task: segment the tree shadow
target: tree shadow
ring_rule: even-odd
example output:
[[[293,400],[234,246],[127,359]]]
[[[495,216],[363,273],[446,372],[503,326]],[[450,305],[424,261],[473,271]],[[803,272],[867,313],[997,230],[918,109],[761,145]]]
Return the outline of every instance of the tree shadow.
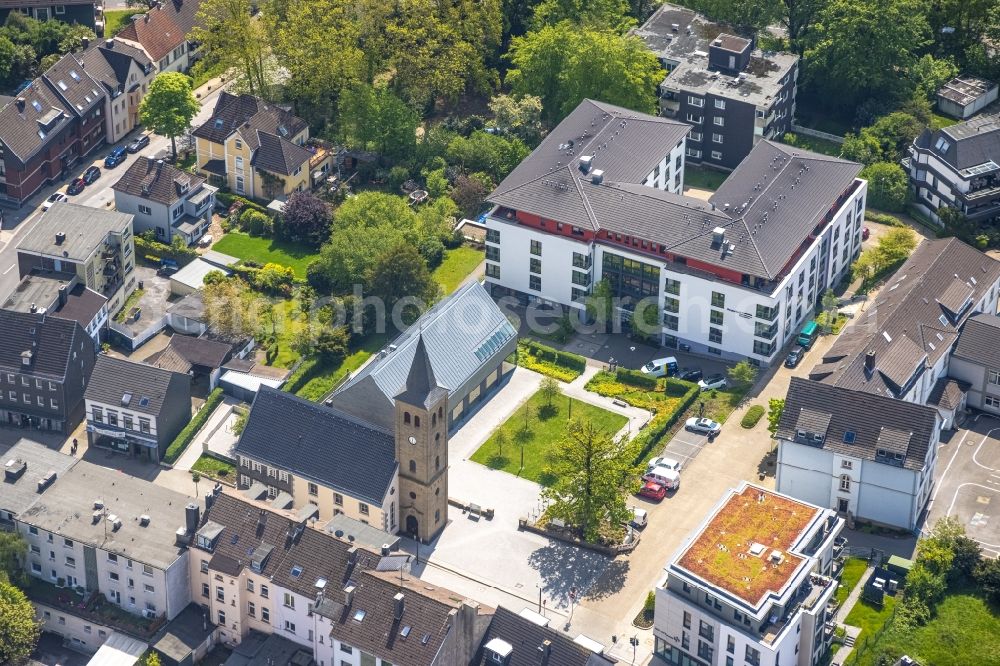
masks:
[[[602,599],[611,595],[621,590],[625,584],[630,567],[629,561],[624,559],[616,559],[610,563],[604,572],[594,583],[585,595],[587,599],[594,600]]]
[[[496,470],[505,469],[510,462],[510,458],[498,453],[491,456],[487,459],[486,463],[489,468]]]
[[[539,406],[538,411],[538,420],[545,421],[550,419],[557,415],[559,411],[557,406],[550,404]]]
[[[759,461],[757,470],[759,476],[762,475],[766,477],[774,477],[776,472],[777,448],[771,448]]]
[[[557,608],[568,608],[570,600],[570,591],[576,590],[577,600],[590,594],[593,587],[605,578],[609,565],[615,563],[610,558],[594,551],[583,549],[564,542],[553,541],[531,553],[528,559],[528,564],[537,571],[542,579],[546,596],[553,600]],[[606,594],[613,590],[612,586],[601,583],[601,590],[607,590]]]
[[[534,439],[534,431],[529,428],[526,428],[522,426],[515,432],[514,437],[515,442],[522,444],[526,444],[530,442]]]

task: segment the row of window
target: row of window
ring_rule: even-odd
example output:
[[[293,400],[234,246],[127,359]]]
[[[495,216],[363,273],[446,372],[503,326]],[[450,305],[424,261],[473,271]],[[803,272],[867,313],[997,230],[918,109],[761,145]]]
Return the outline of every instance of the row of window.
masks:
[[[95,423],[105,423],[105,416],[108,426],[119,427],[119,415],[117,411],[109,409],[105,410],[95,405],[92,409],[92,417]],[[121,415],[122,427],[127,430],[136,430],[143,433],[150,433],[151,422],[148,418],[140,417],[137,420],[138,427],[136,427],[136,419],[130,414],[126,413]]]
[[[686,153],[687,151],[687,156],[696,159],[701,159],[703,155],[702,151],[697,149],[692,148],[688,147]],[[711,151],[710,153],[711,159],[717,161],[722,160],[723,156],[722,151]]]
[[[49,391],[54,391],[58,390],[58,386],[56,382],[48,381],[47,382],[37,378],[34,378],[34,385],[36,389],[41,390],[45,388],[46,384]],[[17,378],[18,376],[12,373],[6,373],[6,379],[7,383],[12,385],[17,383]],[[28,387],[32,385],[31,379],[28,376],[20,375],[20,382],[22,386]]]
[[[37,396],[33,402],[32,397],[29,393],[24,393],[22,396],[22,403],[28,405],[35,404],[40,407],[46,407],[46,402],[44,396]],[[18,395],[17,391],[10,390],[7,395],[9,402],[18,402]],[[59,409],[59,403],[55,398],[50,398],[49,403],[49,408],[56,410]],[[2,391],[0,391],[0,399],[3,399],[4,395]]]

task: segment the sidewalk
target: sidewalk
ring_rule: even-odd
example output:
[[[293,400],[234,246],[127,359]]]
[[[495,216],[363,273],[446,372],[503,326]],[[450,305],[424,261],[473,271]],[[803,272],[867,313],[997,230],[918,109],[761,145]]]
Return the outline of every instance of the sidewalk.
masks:
[[[874,567],[868,566],[855,588],[849,594],[846,600],[838,609],[834,618],[835,625],[844,626],[850,644],[845,643],[837,650],[832,659],[831,664],[843,664],[854,648],[854,642],[861,633],[861,628],[843,624],[860,597],[866,582],[874,571]]]
[[[231,457],[230,451],[235,445],[237,437],[228,430],[227,425],[233,415],[233,407],[241,403],[237,400],[227,395],[216,409],[209,417],[205,424],[196,434],[184,452],[173,466],[175,470],[189,470],[203,453],[210,449],[224,456]]]
[[[588,381],[602,369],[588,364],[581,376],[567,384],[561,384],[562,391],[565,395],[628,418],[630,422],[616,435],[627,434],[631,435],[636,433],[652,418],[652,414],[647,410],[630,406],[622,406],[614,404],[612,398],[598,395],[588,391],[584,388]]]

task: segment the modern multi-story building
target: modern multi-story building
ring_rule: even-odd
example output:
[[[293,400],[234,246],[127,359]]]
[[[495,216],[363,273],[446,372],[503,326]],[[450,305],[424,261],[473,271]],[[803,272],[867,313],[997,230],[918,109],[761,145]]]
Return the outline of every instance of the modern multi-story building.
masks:
[[[966,401],[962,404],[990,413],[1000,415],[1000,318],[994,314],[981,314],[970,317],[966,322],[953,350],[949,366],[949,375],[964,384]]]
[[[665,347],[689,346],[694,351],[768,366],[806,318],[811,317],[824,292],[846,276],[852,259],[860,252],[867,183],[858,177],[860,165],[763,140],[707,201],[681,195],[685,136],[690,129],[682,124],[585,99],[488,197],[495,207],[486,217],[486,281],[495,297],[511,293],[526,302],[556,303],[584,317],[586,302],[596,283],[606,279],[617,302],[618,315],[627,323],[639,305],[654,306],[659,319],[654,332]]]
[[[191,419],[191,381],[188,375],[101,354],[97,359],[85,393],[88,442],[92,446],[103,446],[149,462],[159,462],[171,442]]]
[[[1000,262],[954,238],[923,241],[855,322],[845,330],[809,374],[809,378],[840,387],[936,407],[941,415],[941,428],[954,428],[957,412],[964,404],[964,390],[949,377],[950,354],[967,320],[975,313],[996,313],[1000,289]]]
[[[926,129],[914,140],[906,163],[909,170],[910,184],[915,193],[915,203],[920,210],[935,221],[939,220],[937,212],[940,207],[953,207],[976,224],[995,220],[1000,214],[1000,119],[995,115],[982,115],[961,123],[933,131]]]
[[[76,321],[49,316],[43,313],[25,313],[0,309],[0,418],[0,422],[10,426],[70,433],[83,416],[83,397],[86,383],[95,362],[95,347],[90,337]]]
[[[135,260],[132,215],[68,203],[56,203],[35,224],[17,246],[18,267],[21,278],[38,271],[74,274],[80,283],[108,299],[108,311],[113,314],[118,312],[137,285],[134,268]]]
[[[822,661],[833,635],[828,606],[838,584],[832,579],[834,543],[845,524],[833,511],[746,483],[728,493],[667,565],[665,580],[657,586],[654,627],[654,653],[671,666],[721,666],[735,663],[756,666],[814,666]]]
[[[863,521],[905,530],[916,530],[932,493],[941,417],[932,407],[793,377],[786,397],[785,406],[776,436],[779,441],[776,480],[777,491]]]
[[[132,215],[135,232],[140,234],[148,230],[153,230],[158,241],[169,244],[178,234],[189,245],[198,241],[204,234],[210,224],[217,188],[207,185],[203,177],[193,175],[163,161],[140,156],[113,186],[115,194],[115,207],[118,211]]]
[[[643,39],[668,72],[660,87],[660,111],[663,116],[683,121],[693,127],[686,145],[686,156],[689,161],[728,170],[737,167],[761,139],[779,139],[790,130],[794,113],[799,56],[789,53],[764,52],[757,48],[754,36],[742,36],[732,28],[714,23],[692,10],[670,4],[662,4],[634,34]]]

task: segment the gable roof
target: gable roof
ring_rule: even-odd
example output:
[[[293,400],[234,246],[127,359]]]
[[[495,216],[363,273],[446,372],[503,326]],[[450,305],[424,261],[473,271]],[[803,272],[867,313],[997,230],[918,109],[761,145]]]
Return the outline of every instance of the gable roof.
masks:
[[[93,290],[88,288],[82,283],[78,283],[67,293],[65,303],[58,306],[52,316],[73,320],[81,324],[84,328],[93,321],[96,316],[108,301],[106,297]]]
[[[405,389],[419,342],[422,343],[435,384],[450,393],[458,390],[483,367],[495,361],[498,354],[506,355],[505,348],[516,335],[516,331],[482,285],[474,281],[436,304],[332,395],[332,403],[335,407],[388,429],[394,428],[394,398]]]
[[[810,378],[839,386],[892,397],[900,397],[907,392],[908,384],[927,367],[932,366],[952,348],[964,323],[979,302],[1000,279],[1000,262],[954,238],[923,241],[898,271],[857,321],[846,329],[823,357],[823,362],[810,372]],[[870,352],[874,352],[875,372],[865,371],[865,357]],[[961,295],[964,305],[958,305],[956,295]],[[957,314],[950,308],[957,308],[963,311]]]
[[[474,666],[487,666],[493,662],[490,654],[496,647],[503,646],[510,649],[509,655],[504,662],[505,666],[538,666],[540,659],[539,652],[544,642],[549,641],[548,666],[606,666],[617,662],[612,659],[599,655],[572,640],[569,636],[548,626],[542,626],[502,606],[497,608],[476,655],[472,662]]]
[[[166,348],[170,350],[192,365],[205,367],[213,369],[222,367],[232,352],[232,345],[208,339],[179,334],[175,334],[171,339]]]
[[[996,361],[998,352],[1000,348],[1000,317],[989,314],[979,314],[969,318],[964,326],[952,353],[954,357],[965,359],[980,364]]]
[[[235,132],[240,131],[247,142],[256,142],[253,132],[242,132],[243,129],[260,130],[283,137],[291,138],[306,128],[305,121],[291,113],[251,95],[236,95],[223,91],[219,96],[210,118],[191,133],[195,136],[216,143],[222,143]]]
[[[919,148],[933,151],[937,156],[956,170],[960,170],[992,162],[1000,162],[1000,116],[984,114],[933,132],[926,130],[914,140],[914,144]]]
[[[105,354],[99,354],[85,392],[85,399],[112,405],[120,405],[132,411],[153,415],[159,414],[168,393],[183,392],[190,394],[190,378],[186,375],[157,368],[149,365],[112,357]]]
[[[254,400],[244,429],[235,448],[236,454],[243,455],[380,506],[388,491],[396,470],[395,441],[390,431],[363,421],[346,413],[262,385]]]
[[[195,192],[206,182],[203,177],[191,174],[161,160],[154,160],[145,156],[139,156],[128,168],[122,176],[111,188],[115,191],[157,202],[168,206],[186,197],[191,193]]]
[[[52,378],[61,380],[65,378],[69,364],[75,351],[93,343],[82,327],[76,321],[37,314],[0,310],[0,370]],[[32,351],[32,363],[28,368],[22,365],[22,352]]]
[[[255,137],[257,145],[250,163],[255,166],[270,172],[286,175],[291,175],[309,161],[312,156],[311,152],[305,148],[273,134],[258,129],[253,132],[241,131],[241,135],[249,135]]]
[[[799,378],[792,377],[786,399],[785,406],[776,435],[779,439],[794,441],[832,451],[837,454],[875,461],[883,461],[876,454],[878,448],[904,454],[903,467],[912,470],[922,470],[930,446],[936,445],[938,438],[938,411],[932,407]],[[824,436],[822,442],[802,442],[795,437],[799,430]],[[814,430],[815,422],[811,415],[822,414],[829,417],[823,430]]]
[[[176,22],[174,12],[167,10],[165,4],[148,11],[138,18],[134,20],[118,33],[117,38],[138,43],[154,62],[158,62],[178,47],[185,43],[187,31]]]
[[[93,79],[103,84],[107,92],[114,94],[125,92],[129,83],[129,73],[133,62],[147,74],[152,68],[152,63],[144,51],[120,40],[109,39],[100,44],[96,44],[79,54],[79,59]]]

